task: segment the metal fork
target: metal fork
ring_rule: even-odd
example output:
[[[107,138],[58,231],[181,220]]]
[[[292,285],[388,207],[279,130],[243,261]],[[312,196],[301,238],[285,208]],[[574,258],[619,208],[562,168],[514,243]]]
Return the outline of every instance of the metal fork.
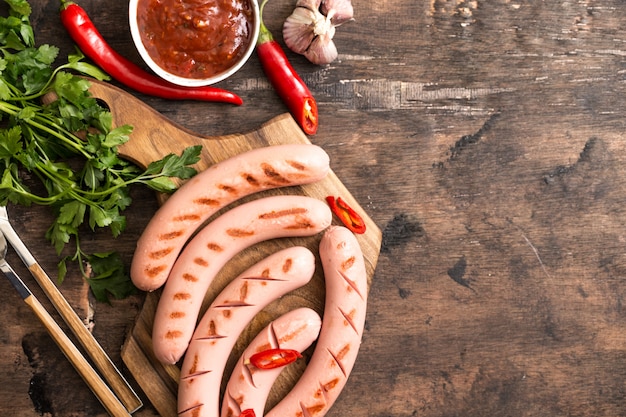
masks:
[[[61,316],[92,360],[113,391],[124,405],[130,414],[136,411],[144,405],[139,397],[83,322],[54,283],[39,264],[10,224],[6,207],[0,205],[0,230],[6,238],[22,260]]]

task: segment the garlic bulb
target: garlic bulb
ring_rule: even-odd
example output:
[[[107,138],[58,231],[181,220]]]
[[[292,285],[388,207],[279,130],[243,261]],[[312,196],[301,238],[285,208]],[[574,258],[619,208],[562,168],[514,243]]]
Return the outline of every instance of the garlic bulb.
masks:
[[[320,65],[328,64],[336,59],[338,55],[337,49],[333,41],[336,26],[352,19],[353,9],[350,0],[298,0],[294,10],[284,23],[283,28],[283,39],[288,48],[294,52],[304,55],[312,63]]]

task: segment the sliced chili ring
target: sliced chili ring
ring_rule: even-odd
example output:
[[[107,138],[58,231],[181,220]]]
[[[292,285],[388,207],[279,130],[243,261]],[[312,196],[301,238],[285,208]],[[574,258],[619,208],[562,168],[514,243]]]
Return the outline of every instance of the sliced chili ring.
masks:
[[[326,200],[330,207],[332,212],[340,219],[345,226],[353,232],[359,234],[363,234],[366,230],[366,226],[363,218],[340,197],[328,196]]]
[[[287,365],[302,357],[302,356],[298,350],[274,348],[272,349],[268,349],[254,354],[249,358],[249,362],[256,367],[260,369],[273,369]]]

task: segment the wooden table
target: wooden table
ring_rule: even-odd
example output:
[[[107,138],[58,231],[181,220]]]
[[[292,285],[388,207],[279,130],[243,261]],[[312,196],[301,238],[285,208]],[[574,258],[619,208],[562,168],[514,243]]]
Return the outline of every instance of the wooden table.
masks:
[[[321,127],[311,140],[329,152],[333,169],[384,232],[382,251],[371,290],[366,330],[359,358],[347,386],[328,416],[626,416],[626,254],[626,160],[623,130],[625,126],[626,10],[620,0],[563,2],[380,0],[355,3],[356,20],[338,28],[335,39],[340,55],[336,63],[316,68],[299,56],[289,55],[319,101]],[[0,415],[75,417],[104,415],[104,411],[6,281],[0,280],[3,301],[0,305]],[[286,110],[265,79],[255,55],[241,72],[219,85],[240,94],[246,103],[241,108],[213,103],[173,102],[138,96],[171,119],[198,133],[218,135],[251,130]],[[121,367],[120,347],[142,304],[142,294],[107,305],[95,302],[88,312],[88,291],[75,270],[60,287],[74,306],[93,320],[95,335]],[[126,231],[117,241],[102,232],[86,238],[86,249],[117,249],[130,262],[136,240],[158,204],[153,193],[135,188]],[[125,1],[80,0],[108,41],[122,54],[141,64],[130,39]],[[14,225],[45,269],[53,273],[58,260],[43,236],[51,218],[46,209],[13,207]],[[31,0],[37,42],[60,46],[62,58],[74,48],[58,20],[58,0]],[[266,8],[266,23],[280,41],[281,22],[292,12],[294,0],[272,0]],[[148,403],[136,416],[156,416]],[[14,253],[8,258],[26,278]]]

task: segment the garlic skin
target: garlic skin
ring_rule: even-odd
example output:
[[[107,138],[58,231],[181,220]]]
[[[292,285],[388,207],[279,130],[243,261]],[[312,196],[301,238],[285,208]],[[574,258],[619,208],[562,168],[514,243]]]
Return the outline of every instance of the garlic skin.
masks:
[[[353,20],[354,13],[353,6],[350,0],[321,0],[320,11],[321,9],[322,14],[330,18],[334,26],[338,26],[350,20]]]
[[[303,54],[311,44],[316,35],[316,26],[323,26],[317,21],[323,21],[325,17],[317,9],[313,9],[303,6],[297,6],[289,17],[285,21],[283,25],[283,39],[288,48],[299,54]],[[315,3],[315,0],[307,0],[310,2]],[[302,1],[297,2],[301,3]]]
[[[322,0],[297,0],[296,5],[296,7],[304,7],[309,9],[313,11],[317,11],[320,10]]]
[[[329,64],[337,58],[338,54],[337,49],[333,41],[336,26],[352,19],[353,9],[350,0],[298,0],[295,8],[291,15],[286,19],[283,25],[283,39],[287,47],[294,52],[304,55],[311,62],[318,65]]]
[[[310,46],[304,54],[305,57],[311,62],[318,65],[324,65],[333,62],[338,56],[338,52],[335,43],[331,39],[326,36],[318,36],[313,41]]]

